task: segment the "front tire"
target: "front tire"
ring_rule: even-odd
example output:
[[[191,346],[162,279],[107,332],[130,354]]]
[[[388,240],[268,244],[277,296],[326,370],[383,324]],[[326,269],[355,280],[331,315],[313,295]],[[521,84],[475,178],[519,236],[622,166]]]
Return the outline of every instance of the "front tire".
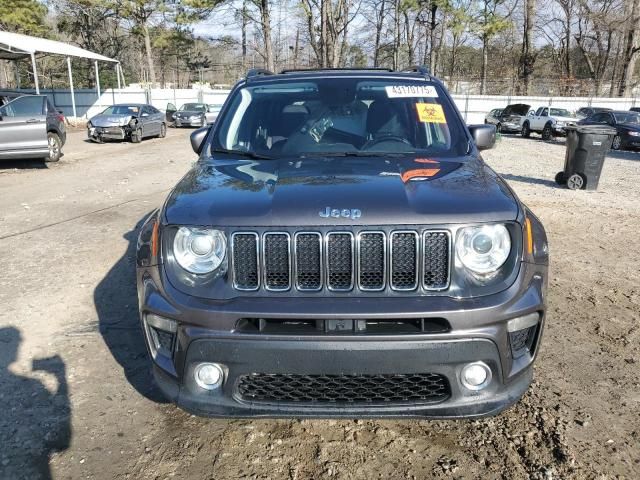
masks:
[[[62,143],[60,137],[56,133],[52,132],[48,132],[47,137],[49,153],[45,160],[47,162],[57,162],[61,158],[62,154]]]
[[[547,123],[544,127],[541,134],[542,138],[542,140],[547,141],[551,140],[553,136],[552,128],[550,123]]]
[[[167,128],[165,123],[162,123],[160,128],[160,132],[158,136],[160,138],[166,138]]]
[[[529,122],[525,122],[522,127],[521,134],[523,138],[529,138],[531,133]]]
[[[613,139],[611,148],[614,150],[620,150],[622,145],[621,144],[621,138],[619,135],[615,135]]]
[[[137,127],[136,129],[131,132],[131,142],[134,143],[140,143],[142,140],[142,132],[141,128]]]
[[[496,128],[496,133],[500,133],[502,132],[501,128],[502,129],[501,123],[497,123]]]

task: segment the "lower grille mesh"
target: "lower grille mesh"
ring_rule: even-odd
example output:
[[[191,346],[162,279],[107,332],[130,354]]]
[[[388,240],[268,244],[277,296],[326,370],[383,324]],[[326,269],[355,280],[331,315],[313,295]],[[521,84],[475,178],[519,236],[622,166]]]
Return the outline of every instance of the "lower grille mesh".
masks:
[[[315,375],[254,373],[241,376],[237,388],[237,392],[243,400],[255,402],[281,403],[350,404],[385,404],[409,402],[414,403],[432,403],[444,401],[451,395],[448,381],[445,376],[433,373],[354,375]]]

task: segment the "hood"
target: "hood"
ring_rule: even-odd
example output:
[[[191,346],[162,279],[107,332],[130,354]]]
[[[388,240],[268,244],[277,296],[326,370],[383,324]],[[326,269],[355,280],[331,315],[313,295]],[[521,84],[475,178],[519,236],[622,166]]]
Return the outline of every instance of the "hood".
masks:
[[[91,118],[90,121],[93,126],[100,127],[125,126],[131,119],[131,115],[112,115],[114,114],[106,115],[100,114]]]
[[[502,112],[501,116],[508,116],[513,115],[522,116],[526,116],[530,110],[530,105],[524,104],[513,104],[507,106]]]
[[[169,224],[259,227],[315,226],[334,225],[392,225],[460,223],[479,221],[513,221],[518,213],[518,202],[503,180],[480,160],[470,157],[464,162],[459,159],[408,159],[373,157],[334,157],[296,160],[227,160],[201,161],[179,182],[168,198],[164,208],[164,221]]]

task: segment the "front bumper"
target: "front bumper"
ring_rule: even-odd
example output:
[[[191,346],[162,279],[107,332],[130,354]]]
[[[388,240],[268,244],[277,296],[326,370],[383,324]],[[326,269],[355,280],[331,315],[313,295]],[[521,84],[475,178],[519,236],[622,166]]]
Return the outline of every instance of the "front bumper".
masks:
[[[156,382],[167,397],[184,409],[195,414],[218,417],[418,417],[441,418],[477,417],[495,414],[515,403],[526,391],[532,379],[533,366],[544,325],[546,278],[547,266],[523,263],[516,281],[509,289],[494,295],[469,299],[456,299],[448,297],[362,298],[322,298],[240,297],[226,301],[206,301],[186,296],[171,287],[157,267],[139,267],[138,272],[138,292],[142,317],[151,313],[178,321],[173,358],[156,358],[153,369]],[[253,401],[242,396],[238,387],[242,376],[254,373],[320,375],[417,374],[430,373],[446,376],[449,387],[448,397],[440,401],[391,402],[387,404],[290,402]],[[277,319],[445,318],[452,328],[445,333],[400,335],[342,334],[289,335],[240,332],[236,327],[240,318],[256,317]],[[541,314],[531,352],[514,359],[507,330],[508,320],[536,312]],[[212,391],[199,388],[194,379],[194,369],[200,362],[215,362],[224,365],[225,380],[221,388]],[[460,376],[463,365],[482,360],[491,370],[492,382],[482,391],[472,391],[463,386]]]
[[[125,129],[125,127],[119,126],[112,126],[108,127],[89,127],[87,131],[88,138],[92,140],[106,139],[111,140],[124,140],[127,136]]]
[[[193,127],[198,126],[202,126],[205,124],[204,123],[200,117],[196,120],[177,118],[174,121],[176,127],[188,126]]]
[[[501,123],[501,131],[506,132],[520,132],[522,127],[519,122],[510,122],[506,121],[503,123]]]

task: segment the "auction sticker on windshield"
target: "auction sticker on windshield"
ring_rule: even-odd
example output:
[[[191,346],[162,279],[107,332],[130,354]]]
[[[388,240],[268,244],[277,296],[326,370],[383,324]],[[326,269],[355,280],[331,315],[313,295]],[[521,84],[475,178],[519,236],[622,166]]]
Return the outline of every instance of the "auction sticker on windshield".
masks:
[[[428,103],[416,103],[416,107],[418,115],[419,121],[426,123],[446,123],[446,119],[443,110],[442,106],[438,104]]]
[[[437,98],[438,96],[437,90],[432,85],[395,85],[391,86],[386,86],[385,88],[388,98]]]

